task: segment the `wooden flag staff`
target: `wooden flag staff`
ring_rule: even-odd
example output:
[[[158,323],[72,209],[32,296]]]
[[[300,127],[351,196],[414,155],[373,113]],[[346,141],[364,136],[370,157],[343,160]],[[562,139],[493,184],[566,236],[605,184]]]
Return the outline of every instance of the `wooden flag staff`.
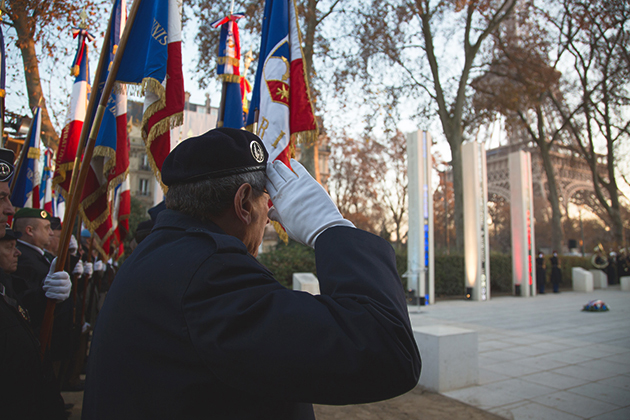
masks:
[[[96,95],[91,96],[81,134],[79,146],[71,180],[72,183],[68,194],[70,199],[65,211],[64,220],[69,221],[74,220],[77,215],[83,189],[91,162],[95,146],[96,140],[109,98],[113,90],[117,74],[141,0],[135,0],[130,10],[125,27],[100,98],[99,104],[94,115],[93,110],[96,105]],[[52,331],[55,304],[54,300],[48,299],[40,335],[41,351],[42,359],[49,345]],[[72,227],[70,223],[64,223],[59,242],[59,254],[56,264],[55,271],[62,271],[67,257]],[[95,78],[98,82],[105,68],[109,52],[109,39],[111,31],[113,12],[108,25],[106,40],[103,45]],[[83,145],[88,137],[82,161],[79,156],[82,143]],[[76,167],[81,160],[81,167],[75,181]],[[91,115],[95,117],[90,125]]]

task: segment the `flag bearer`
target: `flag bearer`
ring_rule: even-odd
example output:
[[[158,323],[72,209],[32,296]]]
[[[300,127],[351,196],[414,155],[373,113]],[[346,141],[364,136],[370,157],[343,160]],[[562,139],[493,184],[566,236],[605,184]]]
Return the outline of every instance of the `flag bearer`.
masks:
[[[54,420],[66,418],[63,400],[59,392],[50,364],[41,362],[39,343],[31,329],[28,312],[22,305],[20,299],[13,289],[13,281],[8,273],[0,268],[0,402],[0,418],[5,419],[49,419]],[[19,235],[6,227],[8,216],[15,214],[10,199],[9,182],[14,172],[14,153],[10,150],[0,148],[0,238],[6,238],[6,243],[15,242]],[[43,279],[49,297],[68,298],[70,287],[58,275],[52,274]],[[2,258],[2,269],[14,270],[14,260]]]

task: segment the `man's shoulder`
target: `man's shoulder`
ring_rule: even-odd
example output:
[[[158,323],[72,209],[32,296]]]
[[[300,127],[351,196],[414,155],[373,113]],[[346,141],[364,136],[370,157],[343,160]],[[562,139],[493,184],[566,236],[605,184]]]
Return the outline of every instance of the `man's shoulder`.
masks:
[[[191,247],[197,247],[204,243],[208,245],[212,244],[213,251],[221,253],[226,252],[247,253],[247,249],[243,243],[238,238],[228,235],[220,228],[212,222],[206,222],[197,220],[191,217],[176,211],[167,209],[160,213],[160,215],[152,232],[143,242],[148,241],[147,244],[161,242],[165,240],[172,240],[173,235],[178,236],[185,237],[184,247],[179,249],[180,252]]]

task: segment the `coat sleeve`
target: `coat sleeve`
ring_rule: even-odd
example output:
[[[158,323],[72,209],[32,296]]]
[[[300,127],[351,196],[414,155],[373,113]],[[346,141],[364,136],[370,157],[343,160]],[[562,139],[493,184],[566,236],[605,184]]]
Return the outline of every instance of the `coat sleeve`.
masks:
[[[421,362],[410,325],[402,286],[396,271],[394,253],[387,241],[357,229],[338,227],[329,229],[318,238],[316,249],[317,266],[321,292],[319,296],[285,289],[253,257],[233,252],[217,252],[202,264],[190,284],[183,301],[183,310],[190,338],[200,357],[214,375],[228,386],[247,392],[290,401],[326,404],[347,404],[371,402],[393,397],[408,391],[418,383]]]

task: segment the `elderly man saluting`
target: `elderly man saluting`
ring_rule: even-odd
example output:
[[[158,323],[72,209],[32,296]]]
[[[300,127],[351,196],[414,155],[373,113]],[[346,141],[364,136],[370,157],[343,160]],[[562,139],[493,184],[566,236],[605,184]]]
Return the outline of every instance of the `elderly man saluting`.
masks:
[[[385,240],[360,230],[343,218],[323,188],[295,161],[291,162],[294,172],[281,162],[267,163],[267,154],[259,137],[242,130],[220,128],[182,142],[168,156],[162,169],[162,180],[169,188],[166,197],[167,210],[161,212],[150,235],[139,245],[121,267],[98,318],[89,357],[82,419],[314,419],[312,403],[329,404],[363,403],[395,397],[415,387],[420,373],[420,359],[410,325],[402,286],[396,271],[394,252]],[[255,258],[268,218],[268,200],[274,202],[269,217],[282,223],[292,239],[315,248],[321,296],[285,289]]]

